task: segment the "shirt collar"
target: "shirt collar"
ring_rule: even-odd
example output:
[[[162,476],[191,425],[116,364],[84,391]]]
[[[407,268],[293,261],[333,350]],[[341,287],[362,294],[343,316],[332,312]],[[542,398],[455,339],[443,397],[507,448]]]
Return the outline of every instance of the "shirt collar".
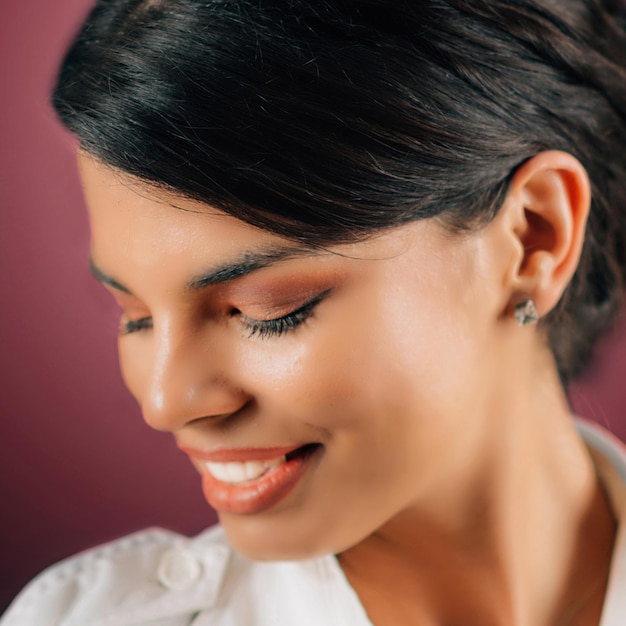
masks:
[[[577,421],[578,431],[588,445],[599,478],[605,489],[609,502],[616,517],[618,527],[610,570],[608,587],[604,602],[600,626],[623,626],[626,622],[626,552],[626,446],[612,434],[599,426],[588,422]]]

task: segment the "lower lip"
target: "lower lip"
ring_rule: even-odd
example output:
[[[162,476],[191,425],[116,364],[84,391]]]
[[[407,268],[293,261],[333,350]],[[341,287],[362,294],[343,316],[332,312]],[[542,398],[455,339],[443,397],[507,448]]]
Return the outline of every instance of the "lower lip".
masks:
[[[256,480],[235,485],[226,483],[218,480],[208,472],[203,473],[202,485],[205,498],[212,507],[220,512],[244,515],[258,514],[276,505],[292,491],[309,468],[320,449],[316,447],[286,461],[278,467]]]

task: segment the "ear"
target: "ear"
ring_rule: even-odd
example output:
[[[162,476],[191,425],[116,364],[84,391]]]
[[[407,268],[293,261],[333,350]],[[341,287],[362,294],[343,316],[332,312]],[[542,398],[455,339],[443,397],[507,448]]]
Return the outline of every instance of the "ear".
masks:
[[[579,161],[570,154],[557,151],[550,151],[541,153],[527,161],[515,173],[503,208],[505,221],[516,245],[506,280],[511,296],[510,308],[529,297],[533,299],[540,317],[544,316],[557,304],[573,275],[579,262],[591,200],[589,179],[586,171]]]

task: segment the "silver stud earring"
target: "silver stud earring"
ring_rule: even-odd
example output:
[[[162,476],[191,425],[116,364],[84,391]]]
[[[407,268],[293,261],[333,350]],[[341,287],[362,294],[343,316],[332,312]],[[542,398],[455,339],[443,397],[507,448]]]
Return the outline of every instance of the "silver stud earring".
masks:
[[[526,299],[517,305],[514,310],[514,317],[521,327],[537,322],[539,318],[534,301],[531,299]]]

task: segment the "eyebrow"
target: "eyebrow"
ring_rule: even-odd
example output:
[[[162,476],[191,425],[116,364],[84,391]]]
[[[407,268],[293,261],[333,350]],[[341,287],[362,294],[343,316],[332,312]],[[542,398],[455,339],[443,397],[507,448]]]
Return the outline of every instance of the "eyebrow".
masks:
[[[186,286],[186,291],[199,291],[209,286],[229,282],[258,270],[271,266],[283,261],[297,258],[319,256],[323,251],[308,247],[286,246],[281,246],[264,250],[244,252],[232,261],[216,267],[191,279]],[[105,273],[95,264],[94,260],[90,258],[89,265],[91,273],[98,281],[118,291],[133,295],[130,290],[114,278]]]
[[[130,290],[108,275],[98,268],[93,259],[90,258],[89,263],[89,269],[92,275],[100,282],[118,291],[125,292],[123,293],[131,294]]]

